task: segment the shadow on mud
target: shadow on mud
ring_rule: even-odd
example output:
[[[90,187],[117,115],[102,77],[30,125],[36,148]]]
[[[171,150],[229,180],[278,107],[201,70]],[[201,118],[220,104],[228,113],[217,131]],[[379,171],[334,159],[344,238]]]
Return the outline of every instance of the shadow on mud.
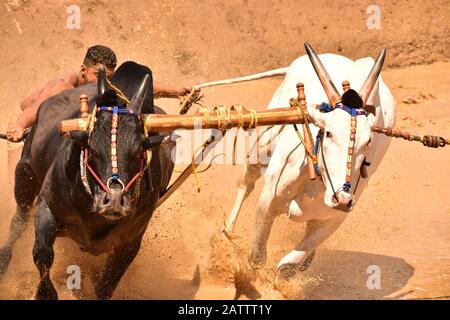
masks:
[[[392,298],[399,299],[402,295],[393,294],[405,286],[414,273],[414,268],[402,259],[395,257],[359,252],[336,250],[319,249],[309,268],[305,271],[295,273],[289,280],[275,279],[274,269],[267,265],[262,269],[255,269],[248,264],[247,254],[232,241],[219,234],[214,237],[211,242],[212,250],[209,269],[209,273],[215,277],[234,282],[236,293],[235,299],[244,296],[250,299],[388,299]]]
[[[317,251],[316,259],[308,270],[296,276],[291,282],[299,281],[300,284],[309,278],[314,278],[318,281],[313,281],[307,285],[300,286],[297,294],[291,298],[314,299],[379,299],[400,298],[402,296],[392,295],[397,291],[403,288],[414,274],[414,268],[403,259],[395,257],[360,252],[337,250],[324,250]],[[379,275],[379,287],[378,289],[376,277]]]

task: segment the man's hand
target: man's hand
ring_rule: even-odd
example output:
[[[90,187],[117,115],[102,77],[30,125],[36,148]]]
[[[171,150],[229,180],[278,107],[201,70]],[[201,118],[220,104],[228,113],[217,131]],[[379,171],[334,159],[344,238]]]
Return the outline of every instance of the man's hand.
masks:
[[[187,95],[188,94],[192,91],[191,87],[170,86],[168,85],[162,84],[156,81],[154,81],[153,86],[153,90],[154,98],[175,98]]]
[[[14,128],[9,128],[7,131],[7,137],[8,141],[17,142],[23,140],[25,129],[26,128],[16,127]]]
[[[178,91],[178,96],[184,96],[190,94],[192,90],[192,87],[181,87]]]

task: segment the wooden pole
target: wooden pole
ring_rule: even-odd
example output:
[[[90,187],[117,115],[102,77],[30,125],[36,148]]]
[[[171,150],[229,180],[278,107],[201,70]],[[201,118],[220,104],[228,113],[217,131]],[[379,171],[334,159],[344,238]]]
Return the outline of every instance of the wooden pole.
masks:
[[[252,110],[250,111],[243,108],[241,112],[235,111],[222,112],[218,113],[214,112],[190,115],[173,115],[151,114],[145,114],[141,115],[144,124],[147,128],[148,132],[155,132],[172,131],[178,129],[185,129],[189,130],[198,129],[203,129],[222,128],[223,124],[227,124],[225,129],[236,127],[242,127],[245,129],[252,127],[271,125],[290,124],[302,124],[303,120],[300,110],[296,107],[282,108],[260,111]],[[87,118],[74,119],[64,120],[60,122],[59,129],[60,134],[62,135],[71,130],[86,130],[88,122]]]
[[[297,89],[299,106],[306,112],[307,112],[306,105],[306,99],[304,91],[304,84],[300,82],[296,84]],[[306,146],[309,150],[313,150],[312,142],[308,133],[308,127],[307,129],[308,124],[303,123],[303,135]],[[316,172],[315,172],[313,160],[308,156],[307,157],[308,169],[310,180],[315,180],[316,178]]]
[[[143,115],[143,120],[148,132],[172,131],[178,129],[185,129],[189,130],[198,129],[202,129],[221,128],[224,123],[227,123],[226,128],[240,127],[247,128],[254,126],[259,126],[304,123],[300,111],[296,108],[279,108],[275,109],[262,111],[248,111],[244,109],[241,113],[234,111],[230,111],[226,114],[208,113],[201,115],[169,115],[151,114]]]

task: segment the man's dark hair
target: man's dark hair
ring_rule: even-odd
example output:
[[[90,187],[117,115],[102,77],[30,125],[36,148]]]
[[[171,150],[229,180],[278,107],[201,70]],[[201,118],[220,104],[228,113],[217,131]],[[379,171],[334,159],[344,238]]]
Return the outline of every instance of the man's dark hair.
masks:
[[[104,65],[109,68],[115,68],[117,63],[117,59],[115,53],[109,48],[105,46],[99,45],[89,47],[83,62],[86,66],[90,66],[95,65],[99,63]]]

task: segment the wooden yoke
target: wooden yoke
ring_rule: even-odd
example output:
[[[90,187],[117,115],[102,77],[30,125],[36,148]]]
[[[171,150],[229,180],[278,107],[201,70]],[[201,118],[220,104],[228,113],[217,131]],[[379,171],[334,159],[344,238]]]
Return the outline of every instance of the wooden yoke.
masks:
[[[74,130],[87,130],[89,118],[88,97],[86,94],[80,94],[80,118],[65,120],[61,121],[59,125],[59,135],[63,135],[68,132]]]
[[[88,100],[88,96],[85,94],[81,94],[80,97],[80,110],[81,118],[83,119],[87,119],[89,116]]]
[[[306,99],[304,91],[304,84],[302,83],[297,83],[298,102],[301,109],[303,109],[306,114],[307,114],[306,102]],[[313,150],[313,146],[312,143],[313,143],[310,138],[309,132],[307,126],[309,125],[304,123],[303,126],[303,135],[306,145],[306,146],[309,150]],[[309,156],[307,157],[308,169],[310,180],[314,180],[316,179],[316,175],[313,161]]]

